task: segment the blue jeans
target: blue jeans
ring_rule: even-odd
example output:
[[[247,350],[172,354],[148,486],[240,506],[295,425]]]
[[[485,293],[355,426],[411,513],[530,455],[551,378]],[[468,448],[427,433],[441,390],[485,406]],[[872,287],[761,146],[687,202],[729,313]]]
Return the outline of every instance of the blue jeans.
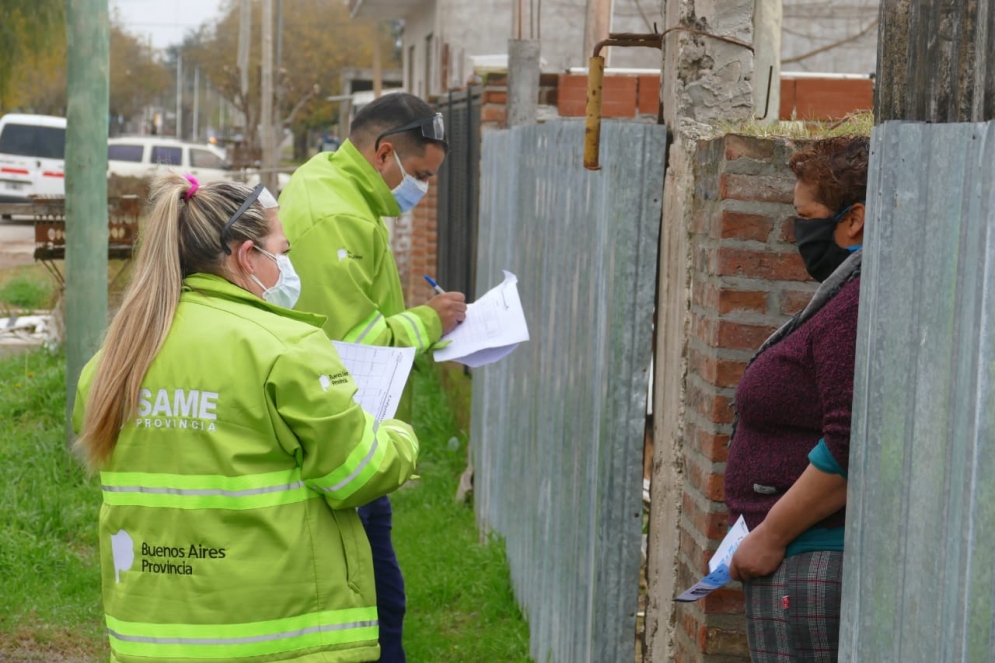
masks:
[[[402,630],[406,604],[403,578],[396,557],[391,540],[392,518],[391,503],[386,495],[358,509],[358,513],[363,524],[371,547],[374,570],[379,624],[379,639],[381,650],[380,663],[407,663],[402,644]]]

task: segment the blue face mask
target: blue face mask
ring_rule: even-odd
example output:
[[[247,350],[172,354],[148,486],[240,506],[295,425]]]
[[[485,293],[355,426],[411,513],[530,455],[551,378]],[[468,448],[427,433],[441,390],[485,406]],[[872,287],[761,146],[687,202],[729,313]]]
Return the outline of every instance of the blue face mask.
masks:
[[[250,274],[250,278],[256,282],[263,290],[262,299],[270,303],[291,310],[297,302],[301,291],[301,281],[288,257],[284,254],[278,255],[272,254],[258,246],[253,246],[276,263],[279,271],[278,281],[268,289],[254,274]]]
[[[402,164],[399,155],[395,149],[393,153],[398,166],[403,176],[402,182],[392,190],[392,192],[400,208],[402,213],[406,213],[415,207],[422,199],[428,190],[429,186],[428,181],[422,181],[407,174]]]

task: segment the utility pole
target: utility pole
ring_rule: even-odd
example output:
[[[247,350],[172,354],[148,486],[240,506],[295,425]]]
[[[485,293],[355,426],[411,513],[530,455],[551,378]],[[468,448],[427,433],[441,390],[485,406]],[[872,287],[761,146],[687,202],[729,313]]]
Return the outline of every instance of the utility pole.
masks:
[[[240,76],[240,94],[243,101],[247,98],[249,86],[248,69],[249,69],[252,10],[251,0],[241,0],[238,46],[237,51],[237,64]],[[245,127],[247,133],[250,127]]]
[[[261,28],[262,32],[262,64],[260,130],[262,149],[262,167],[261,180],[272,193],[277,191],[277,176],[275,170],[278,164],[273,118],[273,0],[261,0],[262,8]]]
[[[581,62],[587,62],[592,55],[595,45],[599,42],[607,39],[611,29],[613,10],[613,0],[587,0],[585,27],[584,52]],[[606,55],[606,67],[610,54],[610,48]]]
[[[193,112],[192,127],[192,141],[198,141],[199,129],[199,81],[200,67],[195,67],[194,86]]]
[[[84,365],[98,349],[107,324],[108,308],[107,283],[108,259],[107,153],[109,98],[109,29],[108,0],[68,0],[66,5],[67,41],[67,120],[65,159],[66,219],[66,285],[64,294],[66,339],[67,441],[73,439],[71,420],[78,379]]]
[[[755,46],[753,85],[754,115],[761,123],[768,124],[779,121],[780,103],[781,40],[783,16],[783,0],[754,0],[754,35],[753,42]]]
[[[176,104],[176,135],[177,139],[182,139],[182,82],[183,78],[182,69],[182,55],[178,53],[177,60],[177,81]]]
[[[536,123],[537,119],[540,72],[541,44],[536,37],[537,17],[533,14],[534,6],[530,4],[528,22],[525,18],[525,0],[515,0],[512,16],[512,39],[508,39],[508,82],[507,127],[523,126]],[[526,24],[528,28],[528,38],[526,38]]]
[[[380,26],[380,22],[374,22],[372,28],[373,37],[372,48],[373,84],[374,88],[374,97],[379,99],[382,94],[382,68],[380,42],[379,43]]]

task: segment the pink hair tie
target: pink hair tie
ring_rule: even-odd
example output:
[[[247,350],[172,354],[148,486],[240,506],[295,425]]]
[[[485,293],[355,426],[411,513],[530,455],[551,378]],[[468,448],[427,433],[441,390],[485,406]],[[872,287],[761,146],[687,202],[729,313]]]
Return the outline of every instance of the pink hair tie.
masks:
[[[191,175],[187,174],[183,175],[183,177],[190,182],[191,186],[188,190],[184,196],[185,201],[189,201],[190,199],[199,188],[199,183],[197,179]]]

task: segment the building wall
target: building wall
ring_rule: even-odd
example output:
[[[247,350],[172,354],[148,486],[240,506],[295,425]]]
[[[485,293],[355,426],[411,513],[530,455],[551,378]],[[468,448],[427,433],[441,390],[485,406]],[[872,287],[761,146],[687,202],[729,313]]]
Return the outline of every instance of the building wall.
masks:
[[[813,2],[809,0],[783,0],[782,46],[782,71],[804,71],[826,73],[845,73],[868,74],[875,72],[877,44],[877,23],[880,0],[829,0],[825,2]],[[792,60],[834,44],[837,46],[797,61]]]
[[[512,36],[512,0],[427,0],[406,17],[402,41],[406,89],[421,96],[442,94],[448,89],[464,87],[473,74],[470,56],[507,54],[507,40]],[[586,67],[589,55],[583,52],[586,0],[543,0],[539,25],[523,23],[523,38],[541,37],[544,72],[563,73],[571,67]],[[615,0],[612,30],[616,32],[650,32],[653,21],[662,23],[657,3],[646,0]],[[644,48],[628,49],[615,48],[608,51],[609,66],[660,69],[660,53],[655,49]],[[426,54],[431,63],[426,68]]]

